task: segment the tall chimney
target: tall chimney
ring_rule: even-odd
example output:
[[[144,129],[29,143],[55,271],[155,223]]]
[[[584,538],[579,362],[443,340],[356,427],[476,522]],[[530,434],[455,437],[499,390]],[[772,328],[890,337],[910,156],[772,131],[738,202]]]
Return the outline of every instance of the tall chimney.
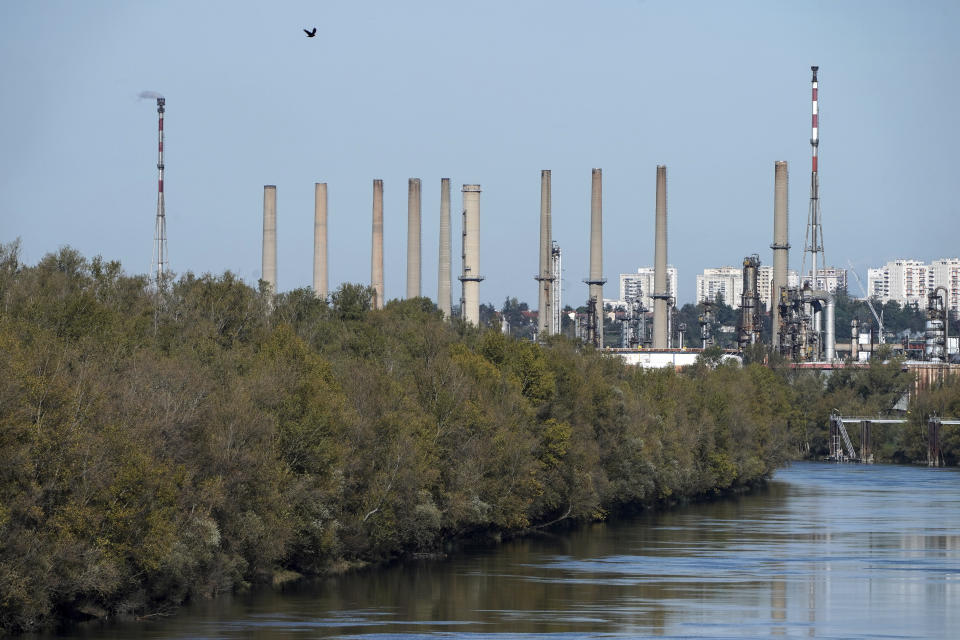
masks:
[[[463,274],[460,278],[462,285],[461,314],[465,321],[476,326],[480,325],[479,310],[479,283],[483,278],[479,273],[479,199],[481,191],[480,185],[464,185],[462,189],[463,197],[463,248],[462,252],[463,268]]]
[[[262,266],[262,279],[268,284],[271,295],[276,295],[277,291],[277,239],[276,232],[277,228],[276,209],[276,185],[264,185],[263,233]]]
[[[553,326],[553,308],[552,245],[551,212],[551,170],[542,170],[541,175],[540,233],[539,274],[537,278],[539,284],[538,291],[538,336],[542,338],[556,332]]]
[[[373,304],[373,309],[382,309],[384,304],[384,273],[383,250],[383,179],[374,179],[373,184],[373,211],[371,265],[371,286],[374,291],[375,298]]]
[[[407,280],[406,295],[407,299],[421,296],[421,180],[417,178],[410,178],[408,182],[408,229],[407,248],[408,252],[407,267]]]
[[[451,187],[449,178],[442,178],[441,183],[441,200],[438,277],[438,294],[437,303],[440,310],[448,320],[451,316],[452,301],[451,288],[451,244],[450,209]]]
[[[788,166],[786,161],[776,161],[775,167],[774,232],[772,248],[773,252],[773,268],[770,305],[771,311],[771,329],[772,343],[775,349],[780,345],[780,314],[779,309],[780,291],[787,286],[788,254],[790,246],[788,242]]]
[[[668,345],[668,303],[670,295],[667,285],[667,214],[666,191],[666,167],[658,164],[656,176],[655,248],[654,285],[653,348],[666,349]]]
[[[587,281],[590,300],[596,305],[592,311],[596,326],[592,336],[594,346],[600,349],[603,345],[603,285],[605,281],[602,275],[602,170],[595,167],[592,171],[591,200],[590,269],[589,279]]]
[[[328,295],[328,270],[327,235],[327,183],[315,183],[315,214],[314,237],[314,258],[313,287],[316,297],[323,299]]]

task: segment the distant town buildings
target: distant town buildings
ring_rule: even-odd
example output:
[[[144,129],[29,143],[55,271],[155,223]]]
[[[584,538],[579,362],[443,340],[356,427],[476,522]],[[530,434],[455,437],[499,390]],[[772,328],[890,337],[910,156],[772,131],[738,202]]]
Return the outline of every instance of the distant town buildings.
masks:
[[[921,308],[926,308],[926,297],[932,281],[927,265],[921,261],[909,259],[897,259],[877,268],[868,269],[868,291],[871,297],[877,298],[883,303],[892,300],[901,304],[908,304],[915,305]]]
[[[741,267],[726,266],[706,269],[696,278],[697,291],[696,298],[696,304],[709,300],[714,302],[719,294],[726,304],[736,309],[740,308],[742,300],[743,278]],[[770,310],[772,279],[772,265],[761,265],[758,270],[758,292],[765,311]],[[798,273],[794,270],[788,270],[788,286],[795,287],[799,284]],[[845,280],[845,271],[843,276]]]
[[[654,267],[640,267],[635,274],[620,274],[619,300],[629,305],[635,299],[640,298],[644,307],[649,310],[653,309]],[[668,292],[676,301],[677,295],[677,286],[678,278],[677,269],[673,266],[667,266],[667,284]]]
[[[816,285],[813,289],[825,290],[831,293],[835,293],[839,290],[847,290],[847,269],[832,267],[827,267],[818,271]]]
[[[928,264],[915,259],[899,259],[891,261],[880,267],[868,269],[867,284],[867,295],[883,303],[890,301],[926,309],[928,294],[938,287],[947,289],[947,308],[960,319],[960,258],[940,258]],[[727,305],[740,309],[743,283],[742,267],[722,266],[706,269],[696,276],[696,304],[707,300],[715,301],[719,295]],[[653,306],[654,267],[639,267],[637,273],[619,274],[619,298],[603,300],[613,308],[628,306],[638,297],[649,312]],[[848,269],[829,267],[820,271],[817,278],[817,288],[832,293],[848,289]],[[758,272],[758,291],[765,313],[770,311],[772,280],[772,265],[760,265]],[[678,275],[676,267],[668,266],[668,292],[676,302]],[[790,287],[802,286],[797,270],[788,270],[787,283]]]
[[[726,266],[717,268],[708,268],[696,276],[696,304],[706,301],[716,301],[719,295],[725,304],[739,309],[743,285],[742,269],[738,267]]]
[[[944,287],[947,291],[947,307],[956,315],[960,315],[960,258],[941,258],[929,264],[913,259],[899,259],[891,261],[880,267],[868,269],[867,287],[868,295],[884,303],[891,301],[904,305],[914,305],[918,308],[926,310],[928,294],[938,287]]]
[[[931,265],[933,277],[933,287],[943,286],[947,291],[947,307],[956,316],[960,316],[960,258],[942,258],[934,261]]]

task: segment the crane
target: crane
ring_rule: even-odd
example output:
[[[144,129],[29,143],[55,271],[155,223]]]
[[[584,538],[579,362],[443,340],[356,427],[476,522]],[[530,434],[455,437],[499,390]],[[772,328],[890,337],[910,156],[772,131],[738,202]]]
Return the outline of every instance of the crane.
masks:
[[[879,336],[879,344],[885,344],[883,321],[876,311],[865,288],[859,275],[853,266],[852,261],[848,260],[848,264],[856,279],[869,308],[878,324]]]

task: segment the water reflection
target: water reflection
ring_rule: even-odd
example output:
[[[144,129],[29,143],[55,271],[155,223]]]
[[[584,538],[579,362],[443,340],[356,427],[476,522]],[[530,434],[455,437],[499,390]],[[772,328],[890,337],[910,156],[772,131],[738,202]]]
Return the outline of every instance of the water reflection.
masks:
[[[798,464],[779,473],[769,488],[755,495],[648,516],[625,522],[587,526],[569,534],[540,536],[442,561],[424,562],[356,574],[280,594],[266,593],[197,605],[166,621],[85,629],[72,637],[207,638],[516,638],[821,636],[834,637],[947,637],[960,623],[960,472],[907,467]]]

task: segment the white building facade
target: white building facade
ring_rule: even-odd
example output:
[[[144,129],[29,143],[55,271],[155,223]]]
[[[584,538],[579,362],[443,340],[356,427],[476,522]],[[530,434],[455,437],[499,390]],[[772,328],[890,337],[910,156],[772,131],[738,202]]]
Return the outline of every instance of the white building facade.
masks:
[[[640,298],[644,307],[649,310],[653,308],[654,278],[654,267],[639,267],[636,273],[620,274],[619,278],[620,284],[618,299],[629,305],[635,298]],[[677,295],[677,284],[678,280],[677,269],[673,266],[667,266],[667,286],[669,295],[676,301]]]
[[[883,267],[867,269],[867,297],[881,300],[888,299],[889,283],[889,271]]]
[[[910,304],[924,310],[927,306],[927,296],[938,287],[943,287],[947,293],[946,305],[955,317],[960,317],[960,258],[940,258],[929,264],[914,259],[898,259],[887,263],[881,267],[868,269],[868,295],[885,303],[892,300],[902,305]]]
[[[724,303],[734,308],[740,308],[743,286],[742,268],[728,266],[716,268],[708,268],[696,276],[696,304],[706,301],[714,302],[719,295]]]
[[[923,310],[927,307],[927,295],[934,286],[934,270],[928,265],[919,260],[907,259],[898,259],[889,262],[881,267],[868,269],[868,294],[872,297],[879,299],[882,304],[892,300],[902,305],[914,305]],[[943,273],[948,273],[950,269],[945,267]]]
[[[960,258],[942,258],[931,262],[930,269],[932,276],[932,288],[943,286],[947,291],[947,306],[954,316],[960,316]]]

